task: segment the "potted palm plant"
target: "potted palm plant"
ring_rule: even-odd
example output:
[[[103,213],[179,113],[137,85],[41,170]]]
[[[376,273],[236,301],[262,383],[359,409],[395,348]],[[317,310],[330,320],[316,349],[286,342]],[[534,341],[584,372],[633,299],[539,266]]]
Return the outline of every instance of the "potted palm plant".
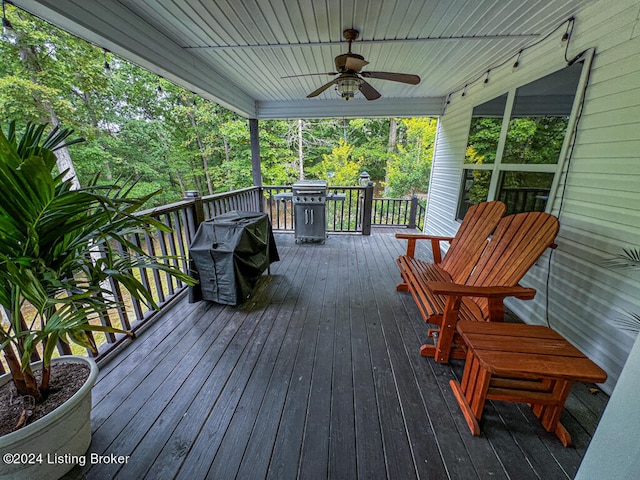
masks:
[[[64,172],[56,172],[54,149],[69,142],[70,131],[54,129],[45,137],[45,126],[29,125],[20,136],[11,123],[6,136],[0,129],[0,280],[0,303],[5,313],[0,330],[0,345],[9,373],[0,378],[0,385],[13,381],[16,397],[23,401],[24,407],[16,423],[17,430],[0,437],[0,478],[59,478],[81,460],[90,443],[90,391],[97,374],[95,363],[84,357],[54,357],[59,342],[74,343],[92,351],[97,351],[91,332],[127,333],[99,323],[98,316],[110,309],[120,307],[107,287],[110,277],[128,290],[133,298],[155,307],[154,299],[132,272],[141,268],[160,269],[191,285],[189,276],[168,264],[167,258],[150,255],[129,239],[133,233],[167,228],[149,216],[135,214],[151,195],[139,198],[130,197],[131,181],[121,185],[99,185],[96,179],[84,188],[73,190],[70,181],[64,179]],[[54,412],[33,422],[28,422],[30,412],[49,397],[52,375],[59,363],[86,363],[91,373],[82,388]],[[72,419],[65,413],[59,413],[69,405],[78,408],[84,417]],[[36,366],[31,363],[37,351],[42,359]],[[52,426],[62,427],[60,432],[46,433]],[[35,473],[22,470],[28,466],[38,469]],[[51,434],[44,444],[36,443]],[[124,247],[115,249],[114,240]]]
[[[620,253],[613,258],[605,262],[605,265],[609,267],[631,270],[640,270],[640,248],[628,247],[630,248],[624,248],[621,253]],[[634,312],[626,312],[625,317],[616,319],[615,323],[623,329],[630,331],[636,334],[640,331],[640,313]]]

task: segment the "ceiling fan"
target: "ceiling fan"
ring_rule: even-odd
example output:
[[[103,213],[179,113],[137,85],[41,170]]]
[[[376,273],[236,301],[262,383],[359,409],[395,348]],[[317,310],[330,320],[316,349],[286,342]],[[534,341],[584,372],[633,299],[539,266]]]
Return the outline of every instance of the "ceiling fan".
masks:
[[[346,29],[343,33],[344,38],[349,42],[349,52],[335,57],[336,72],[304,74],[287,76],[281,78],[288,78],[313,75],[327,75],[338,76],[309,94],[306,98],[312,98],[317,96],[333,85],[336,85],[336,89],[343,99],[348,100],[352,99],[359,90],[367,100],[375,100],[381,97],[380,93],[363,78],[370,78],[394,81],[413,85],[417,85],[421,81],[419,76],[410,74],[375,71],[360,72],[362,68],[369,64],[363,56],[353,53],[351,49],[352,42],[358,38],[359,32],[354,29]]]

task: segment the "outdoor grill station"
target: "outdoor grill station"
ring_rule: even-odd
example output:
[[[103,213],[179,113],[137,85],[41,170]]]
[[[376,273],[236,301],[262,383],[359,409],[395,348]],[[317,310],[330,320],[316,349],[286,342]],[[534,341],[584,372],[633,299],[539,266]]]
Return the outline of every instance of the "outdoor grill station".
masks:
[[[326,228],[326,201],[345,201],[345,194],[329,193],[327,187],[327,182],[323,180],[300,180],[292,185],[292,192],[284,192],[276,195],[275,199],[283,201],[291,200],[293,206],[295,243],[314,242],[324,243],[327,237]]]

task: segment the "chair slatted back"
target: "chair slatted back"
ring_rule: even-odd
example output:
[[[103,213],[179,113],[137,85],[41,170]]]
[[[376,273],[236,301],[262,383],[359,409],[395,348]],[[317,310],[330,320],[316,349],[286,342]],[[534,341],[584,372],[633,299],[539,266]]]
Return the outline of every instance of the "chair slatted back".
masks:
[[[491,201],[477,204],[470,207],[465,216],[440,266],[451,275],[452,280],[456,283],[465,283],[487,244],[488,238],[494,230],[506,211],[506,205],[499,201]]]
[[[498,224],[488,245],[485,249],[468,279],[466,284],[476,286],[515,286],[539,258],[546,249],[552,245],[559,230],[559,222],[555,216],[541,212],[527,212],[504,217]],[[480,306],[485,314],[489,313],[486,299],[475,298],[475,300]]]

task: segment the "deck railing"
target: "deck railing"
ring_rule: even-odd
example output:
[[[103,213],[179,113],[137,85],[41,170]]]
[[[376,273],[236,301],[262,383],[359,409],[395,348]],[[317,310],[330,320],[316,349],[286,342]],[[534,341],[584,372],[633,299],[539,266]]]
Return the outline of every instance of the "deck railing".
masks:
[[[290,197],[277,194],[291,193],[291,186],[266,186],[247,188],[226,193],[204,196],[190,195],[182,201],[143,212],[152,216],[171,229],[171,234],[158,230],[145,235],[139,235],[133,240],[148,252],[176,257],[170,261],[184,272],[189,272],[188,257],[188,248],[201,222],[232,210],[264,211],[269,215],[274,231],[294,231],[293,210]],[[370,234],[372,226],[402,226],[422,230],[425,219],[425,204],[415,196],[408,199],[386,198],[373,198],[373,186],[363,187],[329,187],[329,193],[335,194],[341,199],[327,201],[327,232],[335,232]],[[116,300],[122,303],[123,307],[96,320],[105,325],[114,326],[133,333],[186,288],[184,284],[161,272],[141,270],[137,274],[142,282],[152,293],[159,307],[157,311],[131,297],[126,290],[116,282],[112,282],[110,288]],[[529,208],[537,209],[543,204],[545,191],[529,189],[525,191],[504,193],[513,199],[514,195]],[[99,357],[104,356],[123,339],[118,335],[94,333],[96,342],[100,347]],[[72,353],[69,345],[60,345],[61,353]]]
[[[251,187],[231,192],[200,197],[196,193],[179,202],[145,211],[170,229],[170,233],[158,230],[145,234],[139,234],[132,240],[148,252],[172,257],[169,261],[184,272],[189,272],[188,257],[188,248],[201,222],[232,210],[264,211],[269,215],[274,231],[294,231],[293,210],[290,199],[277,198],[277,194],[291,192],[291,186],[266,186],[262,187]],[[373,187],[329,187],[329,192],[341,196],[339,201],[327,201],[327,232],[371,234],[371,226],[403,226],[422,230],[425,219],[425,205],[415,196],[409,199],[373,198]],[[134,332],[140,328],[176,297],[185,290],[186,285],[159,271],[141,269],[135,273],[143,284],[153,295],[159,308],[155,309],[131,297],[126,289],[117,282],[111,281],[109,287],[114,299],[123,306],[94,320],[104,325],[117,327],[129,332]],[[106,357],[123,339],[124,335],[94,332],[94,339],[99,348],[98,358]],[[544,191],[526,191],[526,200],[544,201]],[[61,343],[58,350],[64,354],[84,354],[77,348]],[[116,248],[125,248],[113,240]],[[6,370],[0,362],[0,373]],[[538,203],[529,207],[539,208]]]
[[[189,192],[184,200],[168,205],[141,212],[152,216],[170,229],[170,233],[157,229],[146,234],[138,234],[131,240],[147,252],[172,257],[169,261],[183,272],[189,273],[188,249],[200,223],[221,214],[234,210],[265,211],[270,218],[275,231],[294,231],[292,201],[276,199],[278,193],[291,192],[291,186],[248,187],[231,192],[200,197],[196,192]],[[332,232],[370,234],[371,225],[384,225],[421,227],[424,220],[424,207],[415,199],[373,199],[373,187],[329,187],[329,192],[339,195],[341,200],[327,202],[327,231]],[[140,269],[134,273],[153,296],[159,308],[155,309],[131,297],[128,291],[116,281],[111,280],[108,288],[121,307],[108,312],[95,320],[103,325],[116,327],[133,333],[144,325],[164,307],[185,290],[187,285],[157,270]],[[99,347],[98,358],[104,358],[127,337],[121,334],[93,332],[94,340]],[[86,354],[81,348],[60,343],[58,349],[61,354]],[[117,241],[113,240],[115,248],[124,249]],[[0,374],[5,369],[0,362]]]
[[[147,235],[140,235],[134,239],[145,251],[175,257],[170,261],[184,272],[188,272],[188,248],[201,222],[233,210],[264,211],[269,214],[274,229],[278,231],[293,231],[293,213],[290,200],[277,200],[275,195],[291,191],[291,187],[279,186],[251,187],[231,192],[200,197],[196,195],[179,202],[143,212],[152,216],[171,229],[171,234],[158,230]],[[366,233],[371,225],[386,225],[420,227],[424,221],[424,207],[415,199],[373,199],[371,189],[360,187],[330,187],[328,192],[345,196],[344,200],[327,202],[327,231],[334,232]],[[112,282],[110,288],[116,300],[122,303],[123,308],[110,312],[98,320],[104,325],[114,326],[133,333],[159,312],[132,298],[118,282]],[[160,310],[186,288],[184,284],[160,272],[140,270],[137,274],[145,287],[151,291]],[[100,348],[99,357],[103,357],[123,340],[119,335],[95,333],[95,339]],[[71,353],[68,345],[60,345],[61,353]]]
[[[331,187],[327,188],[329,194],[335,194],[334,197],[339,196],[340,200],[328,200],[326,205],[327,227],[327,232],[340,233],[362,233],[369,234],[371,226],[402,226],[423,229],[425,214],[425,205],[415,197],[408,199],[374,198],[372,187]],[[265,206],[264,210],[269,216],[274,230],[281,231],[294,231],[294,209],[290,198],[282,194],[291,193],[291,186],[264,186],[263,191]]]
[[[507,215],[523,212],[538,211],[542,212],[545,211],[546,206],[550,190],[548,188],[526,187],[504,187],[499,190],[498,199],[504,202],[507,206]]]
[[[424,202],[420,202],[417,196],[414,196],[410,199],[386,198],[373,198],[372,215],[372,225],[383,226],[405,226],[408,228],[416,228],[420,230],[424,227],[425,213],[426,211]]]
[[[135,237],[134,241],[149,253],[175,257],[171,263],[185,273],[189,273],[188,256],[188,249],[201,222],[230,211],[237,210],[259,211],[262,201],[260,187],[251,187],[231,192],[200,197],[195,196],[176,203],[140,212],[152,216],[170,229],[171,233],[156,230],[147,235]],[[151,292],[159,308],[155,310],[141,302],[131,298],[127,291],[114,281],[110,284],[115,298],[125,306],[99,319],[104,325],[115,326],[124,330],[134,332],[143,325],[169,302],[185,289],[186,285],[167,275],[154,270],[141,269],[138,274],[143,285]],[[103,356],[122,340],[111,333],[95,339],[100,346],[99,356]],[[63,352],[66,347],[61,345]]]

